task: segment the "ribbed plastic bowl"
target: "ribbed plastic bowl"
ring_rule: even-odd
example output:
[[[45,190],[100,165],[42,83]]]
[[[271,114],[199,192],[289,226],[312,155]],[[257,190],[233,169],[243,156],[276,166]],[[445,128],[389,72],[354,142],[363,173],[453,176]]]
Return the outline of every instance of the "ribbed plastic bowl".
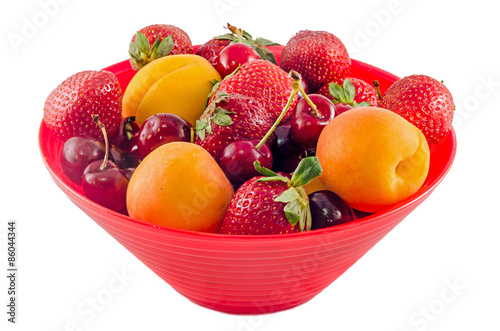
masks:
[[[429,174],[422,188],[410,198],[386,210],[352,222],[334,227],[306,232],[282,235],[242,236],[200,233],[155,226],[107,209],[83,197],[81,188],[71,182],[62,172],[59,158],[64,142],[54,136],[42,121],[39,133],[39,145],[44,163],[56,183],[73,202],[106,231],[173,288],[195,303],[218,311],[235,314],[263,314],[285,310],[305,303],[331,284],[429,196],[448,172],[453,162],[456,150],[456,138],[453,130],[439,143],[431,146],[431,158]],[[364,79],[369,82],[377,79],[384,92],[398,77],[370,65],[353,60],[352,76]],[[124,90],[134,74],[127,60],[106,68],[116,74]],[[279,57],[280,49],[275,47],[274,51]]]

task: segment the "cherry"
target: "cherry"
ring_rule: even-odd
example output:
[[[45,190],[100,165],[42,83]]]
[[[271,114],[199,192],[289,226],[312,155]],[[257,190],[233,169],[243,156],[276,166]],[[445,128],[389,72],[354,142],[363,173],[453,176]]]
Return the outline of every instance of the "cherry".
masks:
[[[366,212],[358,210],[353,208],[353,214],[355,219],[360,219],[366,217],[367,217],[373,214],[373,213]]]
[[[91,200],[105,207],[118,212],[126,203],[126,193],[128,185],[128,180],[125,174],[116,164],[111,161],[103,162],[103,160],[97,160],[89,164],[84,171],[82,181],[82,186],[85,196]]]
[[[289,120],[288,122],[281,123],[277,126],[274,133],[275,137],[274,143],[272,147],[273,159],[273,165],[272,169],[276,171],[282,171],[288,173],[293,172],[298,165],[301,159],[301,155],[304,151],[293,143],[291,132],[291,124]]]
[[[304,97],[299,100],[295,109],[292,113],[291,123],[292,135],[293,141],[304,149],[311,150],[316,148],[317,141],[322,130],[335,116],[335,106],[327,97],[317,94],[304,95]]]
[[[109,138],[110,143],[116,146],[125,151],[129,152],[131,147],[131,137],[139,131],[139,127],[135,121],[134,115],[129,117],[123,118],[119,128],[115,134]]]
[[[301,158],[301,153],[298,153],[284,157],[274,157],[272,170],[277,171],[281,171],[287,173],[292,173],[296,168],[300,162]]]
[[[81,184],[83,171],[87,165],[93,161],[98,160],[103,158],[105,154],[105,145],[93,138],[87,137],[71,137],[64,144],[60,161],[63,172],[73,183]]]
[[[189,142],[191,139],[191,124],[179,116],[171,113],[160,113],[151,116],[143,123],[138,133],[137,142],[137,147],[140,154],[143,158],[155,149],[164,144],[175,141],[182,141]]]
[[[238,67],[250,61],[260,58],[259,54],[250,46],[240,43],[235,43],[229,45],[222,49],[218,56],[216,60],[216,69],[223,78],[229,75],[235,71]]]
[[[128,185],[128,180],[124,172],[113,162],[108,160],[109,154],[109,143],[104,125],[100,122],[97,115],[92,115],[94,120],[102,130],[105,142],[105,150],[104,159],[91,162],[84,170],[82,178],[82,188],[86,197],[95,202],[105,207],[115,211],[119,211],[126,205],[126,193]]]
[[[238,185],[241,184],[247,180],[260,175],[254,167],[254,162],[259,161],[263,167],[271,168],[273,161],[273,156],[269,147],[265,144],[259,145],[261,141],[257,140],[248,140],[244,141],[235,141],[226,146],[221,157],[220,165],[231,183]]]
[[[310,208],[312,217],[312,223],[311,230],[323,228],[337,225],[352,221],[354,220],[353,211],[338,195],[331,191],[325,190],[321,190],[313,193],[309,195]]]
[[[274,143],[272,147],[273,155],[277,155],[286,157],[290,155],[300,153],[300,149],[293,143],[291,129],[291,125],[290,121],[287,121],[278,125],[275,130],[275,138]]]
[[[133,156],[129,153],[114,145],[112,145],[110,149],[110,157],[119,168],[122,169],[133,167],[136,167],[139,163],[138,159]]]
[[[335,106],[335,116],[337,116],[344,112],[349,110],[353,108],[355,108],[354,107],[348,104],[344,103],[336,103]]]
[[[141,154],[140,153],[138,146],[138,138],[139,136],[137,132],[136,134],[134,134],[130,140],[130,144],[129,155],[133,158],[139,163],[141,162],[143,158]]]
[[[262,166],[270,169],[273,162],[273,156],[266,142],[273,134],[288,110],[298,90],[301,89],[301,75],[294,71],[291,71],[290,74],[293,79],[293,88],[287,103],[283,109],[280,115],[266,134],[260,141],[255,140],[249,141],[236,141],[231,143],[223,150],[220,163],[222,169],[232,184],[240,184],[260,174],[255,168],[255,161],[259,161]]]
[[[131,178],[136,169],[135,167],[127,168],[121,170],[124,172],[124,173],[127,179],[130,181]]]

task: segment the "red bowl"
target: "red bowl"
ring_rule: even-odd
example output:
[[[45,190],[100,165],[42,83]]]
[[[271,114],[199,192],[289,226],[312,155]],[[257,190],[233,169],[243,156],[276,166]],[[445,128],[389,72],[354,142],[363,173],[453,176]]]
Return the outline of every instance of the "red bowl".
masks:
[[[300,233],[280,235],[246,236],[203,233],[179,230],[152,225],[109,210],[91,201],[84,196],[80,187],[72,183],[62,172],[59,158],[63,144],[42,121],[39,133],[39,145],[44,163],[56,183],[74,203],[147,266],[178,292],[199,305],[223,312],[237,314],[262,314],[285,310],[307,302],[332,283],[410,213],[427,198],[448,172],[453,162],[456,151],[456,138],[453,130],[439,143],[431,146],[430,171],[424,184],[416,194],[386,210],[352,222],[334,227]],[[382,93],[399,77],[360,61],[352,60],[352,76],[371,82],[376,79],[380,82]],[[105,68],[115,73],[124,91],[134,73],[127,60]]]

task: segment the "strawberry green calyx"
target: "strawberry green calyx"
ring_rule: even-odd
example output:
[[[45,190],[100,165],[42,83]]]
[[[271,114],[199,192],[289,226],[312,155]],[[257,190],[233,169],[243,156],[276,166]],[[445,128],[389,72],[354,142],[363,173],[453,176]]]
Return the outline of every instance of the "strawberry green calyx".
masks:
[[[212,129],[211,124],[212,122],[218,125],[223,126],[228,126],[234,123],[230,116],[233,112],[227,110],[216,106],[218,102],[227,101],[229,95],[226,91],[221,91],[215,95],[214,101],[208,106],[203,114],[198,121],[196,119],[195,128],[196,134],[201,140],[205,140],[206,134],[212,134]]]
[[[255,169],[265,177],[256,180],[261,182],[266,181],[282,181],[287,183],[289,188],[280,195],[273,201],[285,203],[284,212],[288,221],[294,226],[298,223],[300,231],[310,231],[312,220],[308,196],[303,186],[311,182],[312,180],[321,175],[322,169],[317,156],[303,158],[290,178],[280,175],[268,169],[262,167],[258,161],[254,162]]]
[[[336,83],[333,82],[328,85],[330,93],[334,99],[331,101],[335,104],[338,103],[342,103],[350,105],[354,107],[369,106],[371,105],[367,102],[356,103],[354,100],[356,93],[356,88],[348,78],[346,78],[343,83],[342,87]]]
[[[238,65],[238,67],[231,73],[225,77],[220,81],[218,81],[215,79],[209,83],[212,85],[212,88],[210,92],[207,96],[207,106],[212,96],[217,90],[219,86],[222,81],[231,77],[237,73],[241,66],[242,65]]]
[[[174,46],[174,44],[172,36],[167,36],[162,39],[161,33],[151,46],[146,36],[142,32],[138,31],[135,37],[135,42],[131,40],[129,47],[129,53],[132,59],[133,59],[132,63],[138,70],[154,60],[165,56],[171,53]]]
[[[223,39],[230,40],[230,44],[235,43],[242,43],[247,45],[253,48],[259,55],[261,59],[266,60],[277,65],[277,61],[274,55],[270,50],[265,47],[270,46],[278,46],[279,44],[271,41],[265,38],[258,37],[254,39],[249,33],[228,23],[226,28],[231,32],[221,35],[217,36],[213,39]]]

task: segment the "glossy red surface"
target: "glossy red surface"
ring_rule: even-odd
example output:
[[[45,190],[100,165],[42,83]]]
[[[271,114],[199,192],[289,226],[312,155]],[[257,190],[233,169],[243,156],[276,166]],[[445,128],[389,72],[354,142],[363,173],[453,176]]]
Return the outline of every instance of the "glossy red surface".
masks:
[[[413,196],[389,209],[355,221],[334,227],[295,234],[258,236],[239,236],[192,232],[155,226],[107,209],[91,201],[82,195],[82,190],[62,174],[59,157],[64,142],[54,136],[42,121],[39,133],[39,144],[43,160],[54,181],[74,203],[154,272],[177,291],[197,304],[219,311],[236,314],[261,314],[285,310],[307,302],[332,283],[410,213],[427,198],[448,172],[454,160],[456,149],[456,138],[453,130],[439,143],[431,146],[431,161],[429,175],[421,189]],[[370,65],[353,60],[352,76],[364,79],[369,82],[378,79],[383,93],[398,77]],[[127,60],[105,68],[115,73],[124,90],[134,74]],[[275,53],[279,56],[280,49],[275,49]]]

